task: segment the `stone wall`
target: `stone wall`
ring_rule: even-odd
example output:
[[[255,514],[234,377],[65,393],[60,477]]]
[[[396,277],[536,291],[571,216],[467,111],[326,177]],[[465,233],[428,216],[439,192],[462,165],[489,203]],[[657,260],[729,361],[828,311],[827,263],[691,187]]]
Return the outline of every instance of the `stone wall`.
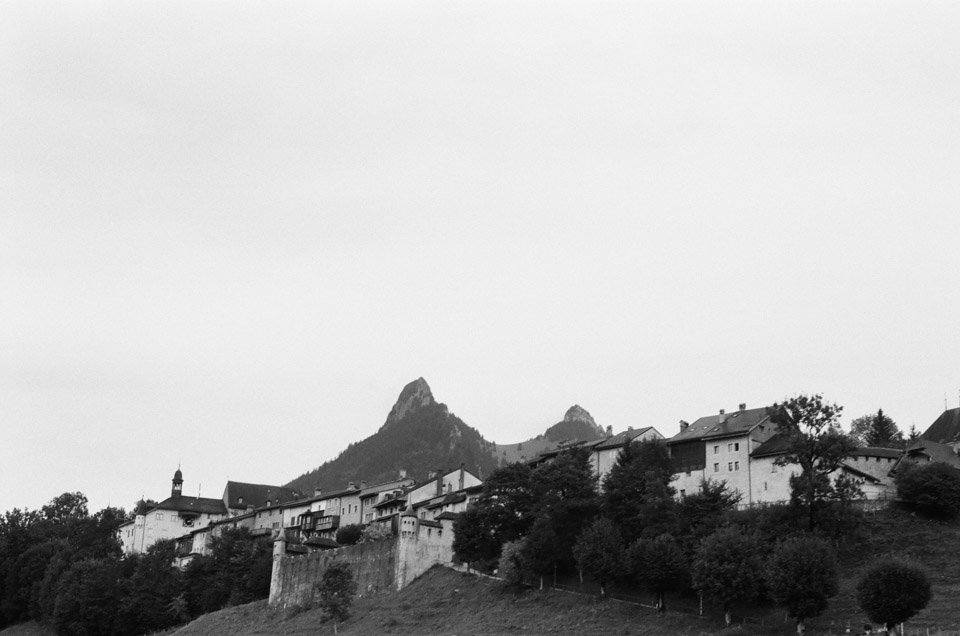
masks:
[[[336,560],[347,561],[358,584],[358,595],[363,596],[401,589],[436,564],[450,565],[453,558],[453,533],[452,524],[445,522],[443,528],[421,526],[411,535],[294,556],[286,556],[286,540],[282,531],[274,544],[273,568],[269,601],[271,606],[309,605],[313,599],[313,589],[330,563]]]
[[[337,560],[348,562],[356,582],[358,595],[364,596],[382,591],[396,589],[395,579],[398,538],[384,540],[294,556],[282,555],[285,550],[285,541],[279,540],[274,543],[274,561],[269,602],[271,606],[309,605],[313,599],[313,589],[330,562]]]

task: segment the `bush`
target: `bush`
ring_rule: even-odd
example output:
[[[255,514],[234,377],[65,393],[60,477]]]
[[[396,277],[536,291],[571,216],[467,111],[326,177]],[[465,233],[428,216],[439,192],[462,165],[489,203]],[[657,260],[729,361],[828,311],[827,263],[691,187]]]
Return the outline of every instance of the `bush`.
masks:
[[[521,557],[523,549],[523,540],[518,540],[504,544],[498,566],[498,576],[509,586],[518,587],[522,586],[523,576]]]
[[[907,464],[897,473],[896,480],[898,496],[909,506],[922,513],[950,518],[960,515],[960,471],[946,464],[934,462],[922,465]]]
[[[321,578],[320,582],[316,584],[316,590],[319,595],[319,605],[327,616],[337,621],[346,620],[349,616],[349,609],[357,590],[357,584],[348,564],[342,561],[335,561],[330,563]]]
[[[359,524],[351,524],[339,528],[335,538],[336,542],[341,545],[353,545],[359,543],[363,535],[363,527]]]
[[[932,596],[930,582],[924,571],[915,566],[893,561],[879,564],[866,571],[857,585],[857,600],[862,610],[874,621],[885,624],[889,631],[895,624],[905,622],[926,606]]]

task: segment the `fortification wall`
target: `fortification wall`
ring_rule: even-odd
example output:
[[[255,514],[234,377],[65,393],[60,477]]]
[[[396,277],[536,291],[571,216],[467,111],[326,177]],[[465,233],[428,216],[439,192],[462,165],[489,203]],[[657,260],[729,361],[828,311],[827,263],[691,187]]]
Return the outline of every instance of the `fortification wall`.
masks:
[[[436,564],[450,565],[454,555],[452,547],[453,533],[452,529],[442,532],[434,528],[425,529],[420,527],[419,535],[414,538],[401,538],[398,547],[398,555],[395,575],[396,589],[400,590]]]
[[[275,545],[274,568],[269,602],[271,606],[309,605],[313,599],[313,590],[331,561],[344,561],[348,563],[358,585],[357,590],[358,595],[365,596],[383,591],[396,589],[395,578],[397,568],[398,538],[384,540],[311,553],[298,556],[281,556],[284,542],[278,540]]]

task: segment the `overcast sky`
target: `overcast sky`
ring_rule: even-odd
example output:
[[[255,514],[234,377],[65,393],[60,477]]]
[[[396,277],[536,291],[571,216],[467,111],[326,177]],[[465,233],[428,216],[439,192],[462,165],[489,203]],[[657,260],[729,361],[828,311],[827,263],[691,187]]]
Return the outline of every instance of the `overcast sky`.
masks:
[[[226,480],[283,484],[378,430],[404,384],[423,375],[437,398],[489,440],[507,444],[535,436],[579,403],[604,427],[650,426],[673,436],[680,421],[814,391],[845,407],[844,422],[882,407],[902,427],[924,429],[960,396],[960,5],[954,2],[484,2],[480,1],[288,2],[28,2],[0,4],[0,509],[37,508],[64,491],[83,491],[94,511],[108,504],[130,508],[140,496],[164,498],[179,463],[186,493],[220,497]]]

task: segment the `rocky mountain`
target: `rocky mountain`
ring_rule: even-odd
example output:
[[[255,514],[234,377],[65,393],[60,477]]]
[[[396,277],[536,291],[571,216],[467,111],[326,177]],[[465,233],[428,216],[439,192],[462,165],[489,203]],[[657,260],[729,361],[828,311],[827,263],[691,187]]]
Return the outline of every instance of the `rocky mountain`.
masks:
[[[466,469],[482,478],[503,464],[534,458],[539,452],[557,447],[558,442],[604,438],[604,431],[582,407],[575,405],[568,410],[562,420],[534,438],[515,444],[498,445],[484,439],[482,435],[450,412],[446,405],[436,401],[426,381],[420,377],[404,387],[379,430],[372,436],[351,444],[335,458],[284,485],[311,494],[317,486],[326,492],[344,489],[350,481],[358,485],[362,479],[371,485],[396,479],[402,469],[417,482],[426,481],[428,473],[440,469],[455,469],[463,463]]]
[[[604,436],[604,430],[598,425],[587,411],[578,405],[573,405],[566,413],[562,421],[552,426],[545,432],[544,437],[552,441],[558,442],[566,440],[591,440],[600,438]]]
[[[425,481],[429,472],[438,469],[455,469],[463,463],[466,469],[481,477],[488,475],[499,466],[493,444],[485,440],[480,433],[449,412],[447,406],[436,401],[426,381],[421,377],[404,387],[381,428],[373,435],[361,441],[350,444],[339,456],[289,482],[286,486],[310,493],[317,487],[330,491],[343,489],[351,480],[357,484],[364,479],[370,485],[396,479],[402,469],[417,482]]]

